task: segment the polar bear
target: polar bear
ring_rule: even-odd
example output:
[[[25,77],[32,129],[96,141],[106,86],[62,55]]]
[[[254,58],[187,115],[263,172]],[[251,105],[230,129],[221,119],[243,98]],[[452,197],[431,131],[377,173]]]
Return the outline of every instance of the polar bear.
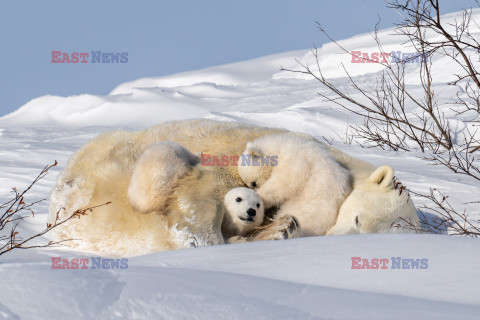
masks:
[[[139,157],[130,177],[116,166],[112,166],[102,181],[97,181],[98,187],[90,197],[89,207],[108,201],[108,205],[97,208],[91,213],[82,217],[76,221],[71,221],[54,229],[56,241],[73,240],[67,243],[77,249],[113,256],[128,256],[166,250],[220,244],[235,236],[245,237],[263,223],[264,211],[263,201],[254,190],[243,187],[231,187],[236,185],[231,179],[225,178],[222,171],[200,166],[197,157],[176,142],[164,141],[149,146]],[[103,174],[107,172],[104,167]]]
[[[420,228],[420,224],[416,209],[405,187],[394,178],[394,169],[389,166],[382,166],[373,172],[370,177],[355,188],[341,205],[336,223],[328,232],[327,235],[338,235],[360,233],[382,233],[392,231],[392,226],[405,224],[414,229]]]
[[[245,186],[240,176],[236,165],[202,168],[196,165],[189,169],[186,176],[172,174],[176,181],[170,196],[176,199],[165,207],[163,201],[140,201],[136,203],[128,199],[136,192],[131,187],[131,179],[140,158],[151,145],[167,140],[178,143],[193,154],[206,154],[239,158],[249,142],[264,136],[281,134],[316,141],[313,137],[300,133],[290,132],[284,129],[265,128],[238,123],[200,119],[167,122],[142,131],[132,132],[118,130],[105,133],[88,142],[72,155],[58,177],[50,198],[50,222],[58,215],[61,220],[76,210],[106,203],[114,197],[119,200],[97,209],[89,215],[69,221],[52,231],[53,240],[79,239],[65,243],[82,250],[107,254],[134,255],[191,246],[196,243],[200,245],[225,243],[220,229],[224,216],[224,197],[230,189]],[[354,189],[368,178],[375,169],[373,165],[350,156],[331,146],[325,146],[340,165],[347,169],[351,176]],[[283,216],[255,233],[255,239],[277,239],[297,234],[293,217]],[[191,231],[198,228],[202,236],[197,239]],[[172,185],[165,184],[168,190]],[[173,158],[182,158],[180,154]],[[154,177],[158,172],[151,172]],[[166,216],[165,210],[170,210]]]
[[[382,166],[375,170],[366,180],[358,181],[355,187],[341,205],[335,225],[325,235],[342,235],[364,233],[415,232],[422,229],[415,206],[406,189],[394,176],[394,169],[389,166]],[[277,218],[274,224],[258,233],[254,233],[247,237],[236,236],[229,241],[242,242],[259,241],[267,239],[282,239],[275,227],[275,223],[281,222],[285,225],[281,218]],[[288,229],[284,229],[285,234],[282,238],[294,238],[304,236],[300,227],[291,225],[290,234],[286,234]]]
[[[239,187],[230,190],[225,196],[224,201],[227,213],[222,224],[222,233],[227,240],[228,238],[230,243],[232,243],[231,237],[244,237],[250,234],[263,223],[264,217],[264,205],[262,199],[254,190],[244,187]]]
[[[178,143],[166,140],[149,146],[138,159],[132,174],[127,192],[129,201],[133,208],[142,213],[157,212],[162,212],[166,215],[170,214],[169,210],[172,206],[171,199],[179,180],[190,174],[195,167],[200,163],[200,159]],[[222,224],[222,235],[227,239],[234,236],[245,236],[263,223],[264,213],[264,206],[263,201],[257,193],[251,189],[243,187],[236,187],[226,193],[223,200],[226,211]],[[205,175],[205,167],[198,166],[199,173]]]
[[[238,172],[243,182],[257,192],[264,201],[266,208],[279,207],[277,216],[292,215],[298,219],[304,236],[311,236],[324,235],[335,223],[340,206],[352,189],[352,178],[349,171],[336,161],[331,152],[322,144],[317,141],[287,134],[275,134],[261,137],[248,143],[242,155],[242,161],[238,161]]]
[[[188,174],[180,179],[187,167],[182,163],[170,176],[178,180],[170,195],[176,199],[166,206],[164,200],[171,197],[151,202],[145,198],[141,201],[130,201],[136,191],[141,194],[148,184],[142,184],[140,179],[135,187],[131,180],[139,160],[149,147],[167,140],[178,143],[196,155],[203,153],[218,155],[239,156],[244,149],[246,142],[260,136],[282,132],[287,130],[260,128],[241,124],[200,119],[168,122],[140,132],[131,132],[118,130],[102,134],[85,144],[72,155],[58,177],[50,197],[49,222],[53,224],[57,218],[61,221],[77,210],[110,203],[79,219],[73,219],[51,231],[52,241],[72,240],[64,243],[79,250],[102,254],[130,256],[190,246],[195,243],[199,245],[222,244],[224,239],[220,232],[224,214],[223,198],[230,189],[246,186],[238,176],[237,168],[233,166],[201,168],[197,165],[187,170]],[[277,238],[290,226],[291,218],[275,225],[275,230],[271,230],[272,237]],[[158,156],[157,160],[168,162],[168,157],[179,159],[183,158],[181,147],[164,145],[163,149],[176,149],[177,154]],[[163,170],[152,168],[154,172],[148,172],[154,177],[162,174]],[[166,183],[156,188],[170,189],[174,184]],[[197,240],[191,230],[198,229],[201,236]],[[197,160],[188,158],[191,165]],[[142,178],[139,170],[136,177]]]

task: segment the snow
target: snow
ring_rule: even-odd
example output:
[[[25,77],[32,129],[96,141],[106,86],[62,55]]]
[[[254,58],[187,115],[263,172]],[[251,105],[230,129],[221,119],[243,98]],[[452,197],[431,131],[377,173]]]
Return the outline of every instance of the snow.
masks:
[[[390,234],[364,235],[319,237],[218,246],[158,253],[129,259],[127,270],[52,270],[50,257],[75,258],[92,258],[87,255],[64,248],[17,251],[0,257],[0,319],[7,319],[224,319],[341,319],[402,318],[477,319],[480,312],[480,279],[478,275],[480,240],[436,235]],[[30,192],[29,201],[47,199],[57,176],[72,153],[99,133],[115,129],[139,130],[165,121],[198,117],[286,128],[311,134],[322,140],[335,141],[333,146],[376,165],[391,164],[402,183],[415,191],[426,193],[431,186],[447,193],[452,204],[463,207],[465,202],[474,200],[480,189],[477,181],[456,175],[444,168],[431,166],[417,154],[370,149],[340,142],[349,125],[361,123],[361,119],[318,96],[317,92],[327,93],[317,82],[297,73],[283,72],[280,67],[297,69],[296,58],[312,66],[313,58],[311,51],[301,50],[164,77],[140,79],[122,84],[105,97],[86,94],[67,97],[45,96],[34,99],[13,113],[0,118],[0,204],[10,198],[12,187],[22,188],[28,185],[44,166],[58,160],[58,165]],[[340,64],[344,63],[351,75],[365,82],[374,81],[379,67],[371,64],[351,64],[349,56],[340,53],[332,43],[319,48],[320,62],[327,76],[337,84],[347,83]],[[428,259],[428,269],[398,270],[351,270],[351,257]],[[30,233],[43,229],[47,220],[48,200],[37,206],[35,217],[27,219],[21,226],[22,232]],[[340,42],[347,50],[379,51],[367,33]],[[386,51],[410,51],[390,29],[379,31]],[[441,68],[435,70],[434,87],[441,89],[455,69],[438,58]],[[447,110],[459,88],[453,86],[438,92],[441,107]],[[415,86],[417,65],[407,67],[406,79]],[[452,118],[451,122],[460,130],[465,129],[464,119]],[[426,202],[422,198],[413,197],[418,208]],[[468,204],[468,209],[478,213],[478,204]],[[444,16],[445,20],[454,20],[458,13]],[[480,11],[474,11],[474,19],[480,19]],[[412,106],[407,112],[416,112]],[[477,213],[471,219],[480,219]]]
[[[427,235],[384,235],[321,237],[267,242],[209,247],[175,251],[130,258],[127,270],[51,270],[50,256],[74,257],[72,253],[45,250],[32,254],[23,253],[7,256],[2,264],[0,272],[9,276],[0,278],[1,288],[9,288],[8,294],[2,293],[0,314],[10,312],[26,319],[50,319],[54,314],[56,318],[91,319],[95,318],[110,319],[213,319],[367,319],[388,317],[394,319],[414,318],[461,319],[478,319],[480,279],[472,272],[480,262],[480,255],[465,255],[465,252],[479,252],[478,240]],[[351,270],[351,256],[389,258],[399,256],[403,258],[428,258],[428,269],[398,270]]]

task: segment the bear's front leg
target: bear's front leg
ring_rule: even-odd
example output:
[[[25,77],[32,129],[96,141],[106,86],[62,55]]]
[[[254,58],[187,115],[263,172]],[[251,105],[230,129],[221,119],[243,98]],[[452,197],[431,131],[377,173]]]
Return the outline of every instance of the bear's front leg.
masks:
[[[288,215],[284,215],[279,217],[271,224],[265,227],[259,228],[259,231],[252,237],[250,241],[276,240],[288,239],[302,237],[301,227],[298,221],[294,216]]]
[[[195,198],[184,195],[184,197],[179,197],[177,202],[172,207],[173,210],[165,217],[169,220],[169,229],[171,236],[171,240],[174,244],[174,249],[190,248],[224,244],[225,242],[221,230],[221,224],[223,219],[224,211],[223,207],[219,201],[209,197]],[[200,191],[197,195],[201,196]]]

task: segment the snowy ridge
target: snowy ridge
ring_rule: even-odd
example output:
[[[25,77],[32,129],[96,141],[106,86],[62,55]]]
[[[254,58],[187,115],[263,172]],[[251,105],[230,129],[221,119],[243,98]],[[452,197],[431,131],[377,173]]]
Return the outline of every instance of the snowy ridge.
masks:
[[[33,126],[79,127],[92,126],[106,126],[144,128],[164,121],[205,116],[236,119],[244,119],[246,113],[257,113],[271,115],[275,123],[285,124],[284,118],[305,120],[300,111],[307,109],[310,114],[308,118],[313,116],[315,125],[327,125],[328,130],[339,129],[340,125],[329,125],[330,121],[322,121],[318,119],[328,115],[329,109],[338,109],[317,96],[318,84],[308,76],[279,70],[282,66],[288,69],[298,69],[297,59],[311,66],[315,66],[314,57],[310,50],[299,50],[246,61],[163,77],[140,79],[118,85],[109,95],[100,96],[85,94],[67,97],[45,96],[34,99],[10,114],[0,118],[0,128],[22,125]],[[366,82],[375,81],[374,74],[382,69],[380,65],[367,63],[351,63],[352,57],[344,53],[333,43],[328,43],[319,48],[319,62],[326,78],[345,80],[344,66],[352,77],[361,76]],[[349,52],[354,50],[369,53],[378,52],[379,50],[371,34],[363,34],[338,42]],[[405,39],[393,33],[393,29],[379,30],[379,35],[385,52],[400,51],[406,53],[413,51],[408,44],[403,43]],[[433,80],[444,84],[454,79],[452,75],[459,69],[455,64],[443,63],[448,58],[441,57],[434,63]],[[413,64],[406,69],[406,82],[419,85],[417,65]],[[445,92],[439,92],[442,104],[446,104],[451,96],[456,94],[457,90],[453,87]],[[442,17],[445,23],[450,23],[460,16],[457,12]],[[480,10],[474,10],[473,20],[480,19]],[[349,116],[341,109],[342,118],[336,113],[337,121]],[[478,28],[472,25],[472,34],[479,34]],[[273,122],[260,118],[258,122]]]

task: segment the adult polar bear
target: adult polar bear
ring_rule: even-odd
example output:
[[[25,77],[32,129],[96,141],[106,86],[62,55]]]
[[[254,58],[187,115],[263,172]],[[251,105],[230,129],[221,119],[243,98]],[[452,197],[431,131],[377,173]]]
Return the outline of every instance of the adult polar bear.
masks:
[[[59,209],[63,207],[59,216],[60,220],[75,210],[100,204],[109,201],[109,197],[128,198],[127,190],[137,162],[146,149],[156,143],[167,140],[176,142],[195,154],[204,153],[214,155],[240,156],[248,142],[268,135],[287,134],[308,140],[315,141],[311,136],[280,129],[269,129],[229,122],[224,122],[203,119],[168,122],[140,132],[115,131],[101,135],[85,145],[72,156],[60,176],[52,193],[50,205],[50,221],[54,220]],[[125,198],[121,205],[114,203],[97,209],[91,214],[68,222],[53,230],[52,235],[55,240],[77,239],[68,244],[83,250],[111,254],[122,252],[129,255],[186,247],[190,245],[175,240],[171,229],[177,229],[182,217],[170,217],[155,211],[145,214],[124,205],[128,202]],[[366,162],[356,159],[332,147],[326,146],[336,160],[351,173],[354,190],[365,184],[381,184],[385,178],[390,179],[387,173],[380,172],[381,176],[372,179],[371,175],[375,168]],[[236,166],[210,168],[209,175],[228,181],[225,187],[232,188],[245,185],[240,176]],[[196,201],[203,201],[202,195],[215,192],[214,180],[193,182],[196,194]],[[273,223],[258,234],[256,239],[278,239],[278,233],[284,231],[285,225]],[[201,227],[218,226],[217,218],[208,217],[214,221],[196,221],[189,226]],[[392,213],[403,215],[399,207],[382,208],[382,212],[387,215]],[[398,194],[390,184],[386,184],[383,193],[391,195]],[[114,253],[104,248],[117,246],[120,240],[124,247]],[[411,216],[414,208],[411,202],[407,215]],[[351,215],[355,208],[350,205],[346,216]],[[180,187],[187,188],[184,181],[179,180]],[[372,209],[377,203],[372,203],[368,209]],[[134,221],[125,222],[135,216]],[[192,179],[187,179],[187,183],[192,183]],[[123,213],[115,216],[115,212]],[[125,224],[129,228],[121,228]],[[190,216],[184,219],[194,219]],[[177,203],[180,208],[184,205]],[[209,205],[215,207],[215,203]],[[360,193],[351,192],[355,195]]]
[[[130,182],[137,166],[142,163],[141,158],[153,147],[166,141],[174,142],[189,153],[207,153],[217,155],[240,155],[247,141],[266,134],[274,134],[282,130],[257,128],[207,120],[192,120],[165,123],[140,132],[113,131],[101,135],[86,144],[71,156],[66,166],[59,176],[51,195],[49,222],[53,224],[57,218],[63,220],[76,210],[111,202],[110,204],[96,208],[92,213],[69,221],[52,230],[52,238],[57,241],[70,240],[66,244],[79,250],[117,256],[128,256],[181,248],[226,243],[220,233],[225,211],[224,197],[229,190],[245,185],[238,176],[236,167],[211,167],[193,166],[195,155],[181,156],[182,150],[177,153],[167,152],[167,158],[157,157],[158,160],[171,160],[169,168],[175,166],[174,175],[169,175],[167,170],[152,170],[151,175],[162,177],[163,173],[167,173],[166,179],[173,178],[178,179],[178,184],[173,191],[173,200],[166,196],[170,203],[164,208],[153,208],[144,207],[140,201],[134,207],[128,198]],[[289,235],[293,232],[289,228],[295,219],[283,219],[280,224],[274,224],[283,232],[287,228]],[[178,158],[184,158],[184,164],[191,164],[192,168],[185,171],[187,176],[175,176],[177,172],[182,172],[183,163],[176,167]],[[278,238],[277,234],[271,234],[271,238]],[[153,157],[160,155],[155,150]]]

